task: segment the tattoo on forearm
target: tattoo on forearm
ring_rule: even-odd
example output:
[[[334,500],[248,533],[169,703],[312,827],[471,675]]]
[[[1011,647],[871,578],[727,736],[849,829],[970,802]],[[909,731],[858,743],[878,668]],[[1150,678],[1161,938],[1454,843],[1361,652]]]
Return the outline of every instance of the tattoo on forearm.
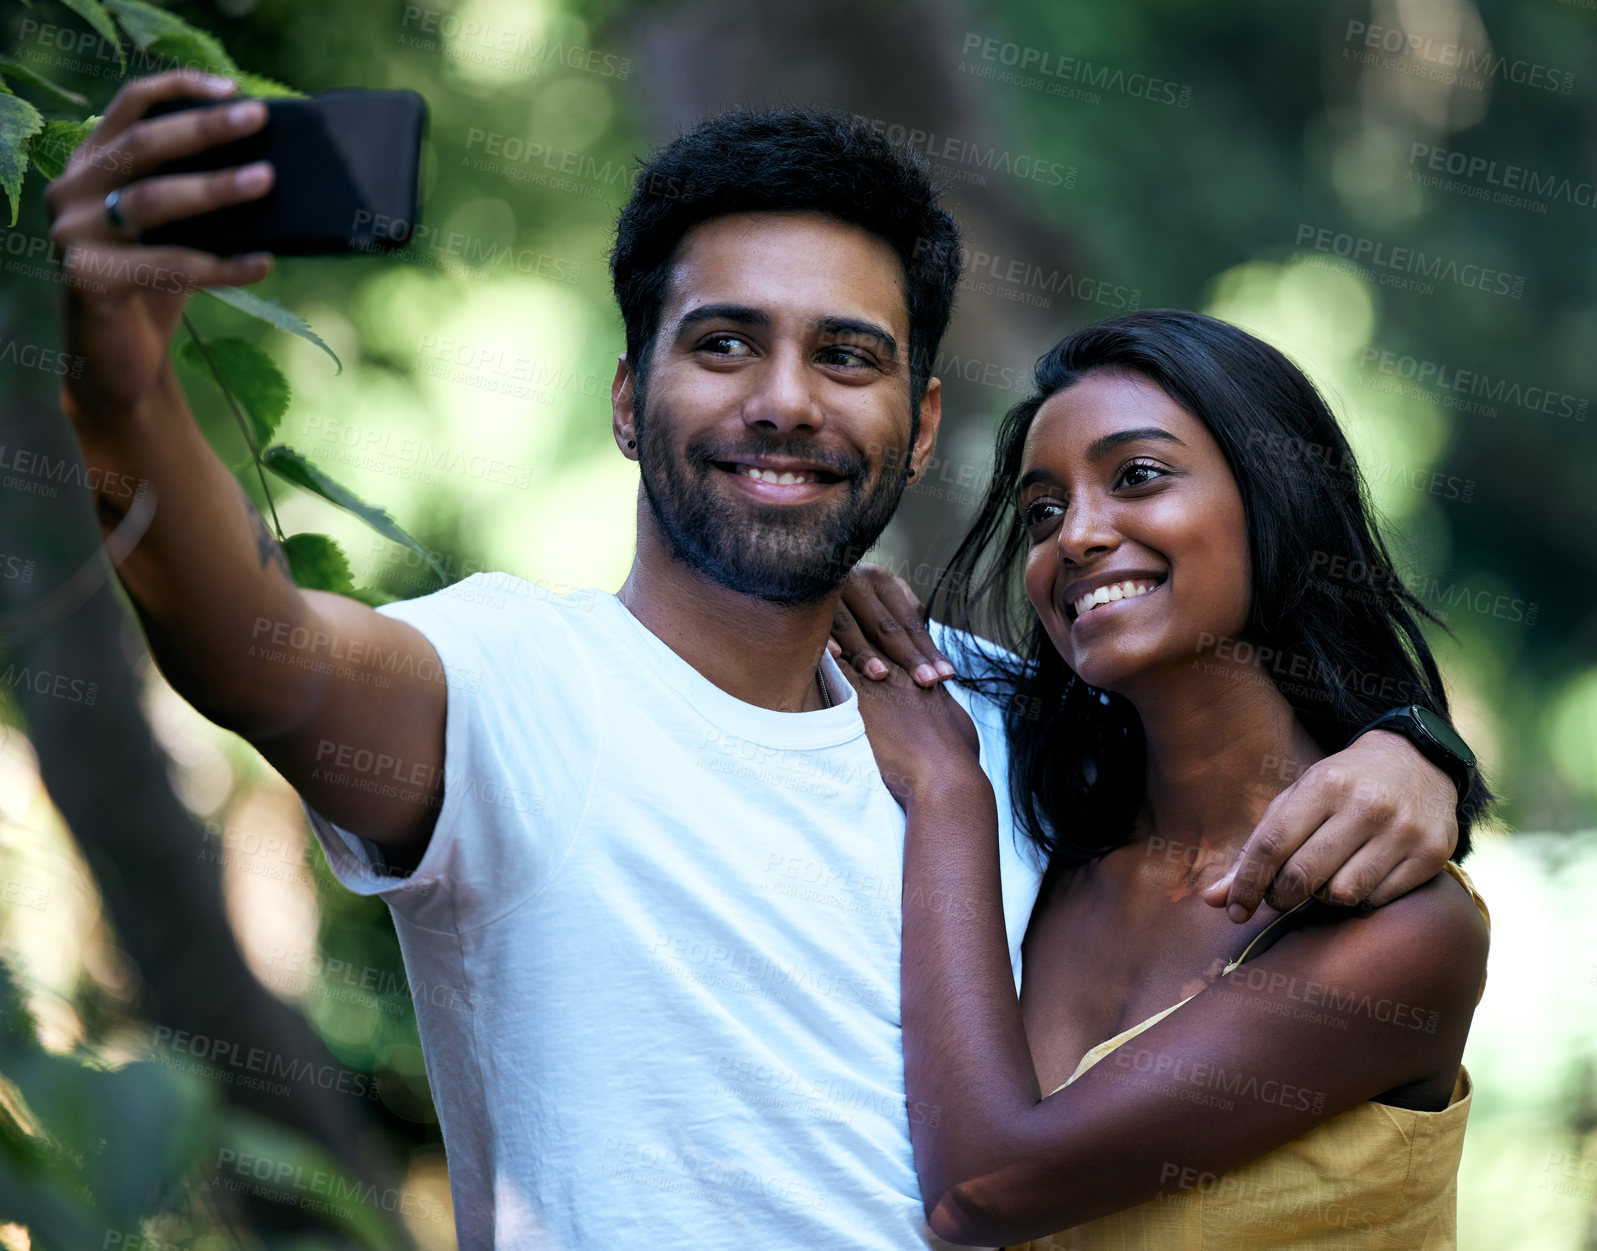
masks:
[[[266,569],[269,565],[274,565],[290,583],[294,582],[292,573],[283,550],[272,535],[260,513],[246,497],[258,554],[262,569]]]

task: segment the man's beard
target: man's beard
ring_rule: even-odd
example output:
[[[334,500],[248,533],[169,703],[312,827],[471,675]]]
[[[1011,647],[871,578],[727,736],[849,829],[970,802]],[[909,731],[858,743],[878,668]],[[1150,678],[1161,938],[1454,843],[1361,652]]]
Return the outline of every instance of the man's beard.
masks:
[[[861,458],[849,459],[809,436],[776,437],[752,428],[736,443],[710,434],[691,441],[676,462],[663,434],[648,429],[638,396],[636,423],[641,478],[652,514],[674,557],[729,589],[787,606],[818,602],[833,593],[888,525],[908,481],[902,455],[887,454],[873,486],[866,483],[871,467]],[[805,461],[837,475],[840,481],[821,499],[805,504],[765,504],[741,495],[714,463],[780,456]]]

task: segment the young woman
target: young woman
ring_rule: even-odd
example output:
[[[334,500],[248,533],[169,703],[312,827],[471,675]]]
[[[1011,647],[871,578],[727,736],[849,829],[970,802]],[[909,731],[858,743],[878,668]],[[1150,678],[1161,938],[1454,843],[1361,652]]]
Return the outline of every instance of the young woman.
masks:
[[[1198,314],[1154,309],[1095,324],[1063,340],[1036,365],[1036,391],[1004,419],[987,504],[932,600],[943,621],[1002,641],[1011,652],[954,654],[967,683],[995,695],[1005,710],[1015,820],[1048,861],[1026,942],[1017,1004],[1000,905],[995,797],[977,761],[967,715],[946,692],[854,679],[875,753],[906,813],[903,1015],[908,1100],[941,1111],[911,1128],[931,1229],[956,1243],[1044,1248],[1452,1247],[1456,1177],[1471,1088],[1460,1059],[1485,972],[1486,909],[1457,866],[1382,908],[1358,911],[1312,900],[1284,914],[1265,907],[1242,926],[1202,900],[1279,792],[1387,708],[1404,701],[1446,717],[1446,695],[1416,618],[1430,614],[1403,586],[1374,527],[1349,447],[1315,388],[1282,354],[1233,326]],[[1491,796],[1477,780],[1460,814],[1459,857],[1468,851],[1468,821]]]

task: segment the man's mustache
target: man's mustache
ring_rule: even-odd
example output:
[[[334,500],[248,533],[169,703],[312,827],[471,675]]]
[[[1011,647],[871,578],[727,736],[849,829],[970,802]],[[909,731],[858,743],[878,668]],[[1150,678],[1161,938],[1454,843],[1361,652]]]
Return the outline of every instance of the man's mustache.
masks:
[[[802,461],[846,480],[857,481],[867,474],[869,466],[864,456],[853,456],[810,437],[801,436],[790,438],[755,437],[735,442],[701,440],[690,442],[684,450],[688,459],[699,463],[749,461],[769,458]]]

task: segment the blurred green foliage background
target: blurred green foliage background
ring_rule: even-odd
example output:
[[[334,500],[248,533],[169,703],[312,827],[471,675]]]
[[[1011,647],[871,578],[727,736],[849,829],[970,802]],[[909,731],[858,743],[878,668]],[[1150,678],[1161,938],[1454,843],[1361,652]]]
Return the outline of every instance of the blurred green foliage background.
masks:
[[[749,7],[724,0],[434,0],[428,3],[195,0],[168,8],[217,37],[242,68],[299,89],[411,87],[429,101],[421,237],[395,256],[283,260],[257,292],[303,315],[346,364],[206,298],[190,301],[201,334],[244,336],[278,360],[293,390],[277,436],[400,522],[453,578],[499,568],[554,586],[618,586],[630,561],[637,479],[610,441],[608,387],[622,339],[604,259],[640,153],[707,113],[736,103],[800,102],[842,108],[928,157],[968,235],[969,273],[938,368],[946,386],[943,442],[875,555],[926,591],[978,500],[997,416],[1024,393],[1031,360],[1068,330],[1132,306],[1197,307],[1245,324],[1303,363],[1342,415],[1408,579],[1449,625],[1434,638],[1464,732],[1502,795],[1501,822],[1468,865],[1495,914],[1491,973],[1466,1060],[1478,1083],[1460,1189],[1461,1247],[1552,1249],[1597,1246],[1597,816],[1597,557],[1591,398],[1596,394],[1597,7],[1557,0],[1244,0],[1240,3],[926,0]],[[0,763],[0,950],[16,982],[0,1057],[0,1246],[452,1246],[447,1177],[402,967],[385,907],[334,885],[291,793],[246,745],[201,720],[153,670],[121,598],[105,581],[66,602],[74,571],[100,560],[85,490],[32,473],[0,483]],[[40,177],[28,176],[15,228],[0,232],[0,442],[46,460],[75,454],[41,350],[59,346]],[[104,106],[124,70],[67,2],[6,5],[0,53]],[[355,581],[388,598],[425,594],[441,583],[426,561],[306,493],[273,491],[285,530],[330,533],[348,553]],[[196,418],[232,464],[249,456],[219,391],[182,365]],[[48,115],[83,117],[59,100],[27,93]]]

